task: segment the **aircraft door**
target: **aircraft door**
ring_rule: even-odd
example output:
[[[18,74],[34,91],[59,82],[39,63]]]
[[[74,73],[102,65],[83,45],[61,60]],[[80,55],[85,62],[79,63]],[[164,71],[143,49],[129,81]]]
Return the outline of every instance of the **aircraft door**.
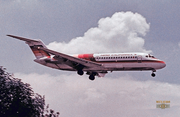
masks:
[[[142,63],[142,56],[140,55],[138,56],[137,57],[137,61],[138,63]]]

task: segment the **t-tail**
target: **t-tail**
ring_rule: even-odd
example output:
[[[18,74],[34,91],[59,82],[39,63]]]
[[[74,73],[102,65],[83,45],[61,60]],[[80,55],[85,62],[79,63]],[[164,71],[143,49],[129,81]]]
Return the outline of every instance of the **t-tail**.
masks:
[[[50,54],[42,50],[38,49],[38,47],[40,47],[47,48],[41,40],[37,40],[29,39],[21,37],[11,35],[7,35],[7,36],[15,38],[26,42],[26,44],[28,44],[34,54],[37,59],[44,58],[45,57],[50,58]]]

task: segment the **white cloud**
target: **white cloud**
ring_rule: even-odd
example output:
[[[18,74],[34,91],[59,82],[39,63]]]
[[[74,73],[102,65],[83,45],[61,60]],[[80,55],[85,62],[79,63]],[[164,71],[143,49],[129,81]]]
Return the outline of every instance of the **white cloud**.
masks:
[[[78,37],[73,39],[69,42],[68,43],[62,42],[53,42],[48,45],[48,47],[54,50],[55,50],[66,53],[82,53],[113,52],[142,52],[146,52],[148,51],[144,49],[144,46],[145,40],[141,37],[146,35],[147,31],[149,30],[150,24],[147,23],[145,18],[139,14],[138,13],[126,12],[118,12],[114,14],[113,13],[112,17],[101,18],[98,23],[98,27],[95,27],[90,29],[86,32],[85,32],[83,37]]]
[[[94,81],[90,81],[86,76],[79,76],[75,74],[67,75],[52,76],[47,74],[42,75],[34,73],[28,74],[16,73],[15,76],[22,79],[22,81],[31,84],[34,91],[42,95],[44,94],[46,98],[46,103],[50,104],[50,108],[57,110],[55,111],[60,111],[62,117],[71,117],[69,116],[77,117],[102,117],[100,116],[107,117],[117,117],[121,115],[123,117],[132,116],[136,116],[140,117],[145,116],[149,117],[156,116],[164,116],[162,117],[175,116],[180,114],[180,100],[179,102],[180,94],[179,95],[180,86],[178,85],[158,82],[152,81],[134,81],[131,76],[122,76],[118,79],[108,78],[98,78]],[[171,100],[170,108],[162,110],[156,108],[156,100]]]

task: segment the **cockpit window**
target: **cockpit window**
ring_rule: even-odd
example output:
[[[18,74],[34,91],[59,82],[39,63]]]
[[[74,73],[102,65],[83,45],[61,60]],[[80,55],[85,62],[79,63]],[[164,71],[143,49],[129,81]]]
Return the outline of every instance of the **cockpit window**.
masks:
[[[151,58],[155,58],[153,55],[149,54],[150,59]]]

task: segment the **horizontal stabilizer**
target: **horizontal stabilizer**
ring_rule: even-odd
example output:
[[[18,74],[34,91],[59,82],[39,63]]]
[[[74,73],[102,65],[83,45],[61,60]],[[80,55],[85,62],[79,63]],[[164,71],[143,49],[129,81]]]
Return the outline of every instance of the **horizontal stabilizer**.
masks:
[[[39,42],[39,40],[37,40],[29,39],[17,36],[11,35],[7,35],[7,36],[15,38],[23,41],[30,42]]]

